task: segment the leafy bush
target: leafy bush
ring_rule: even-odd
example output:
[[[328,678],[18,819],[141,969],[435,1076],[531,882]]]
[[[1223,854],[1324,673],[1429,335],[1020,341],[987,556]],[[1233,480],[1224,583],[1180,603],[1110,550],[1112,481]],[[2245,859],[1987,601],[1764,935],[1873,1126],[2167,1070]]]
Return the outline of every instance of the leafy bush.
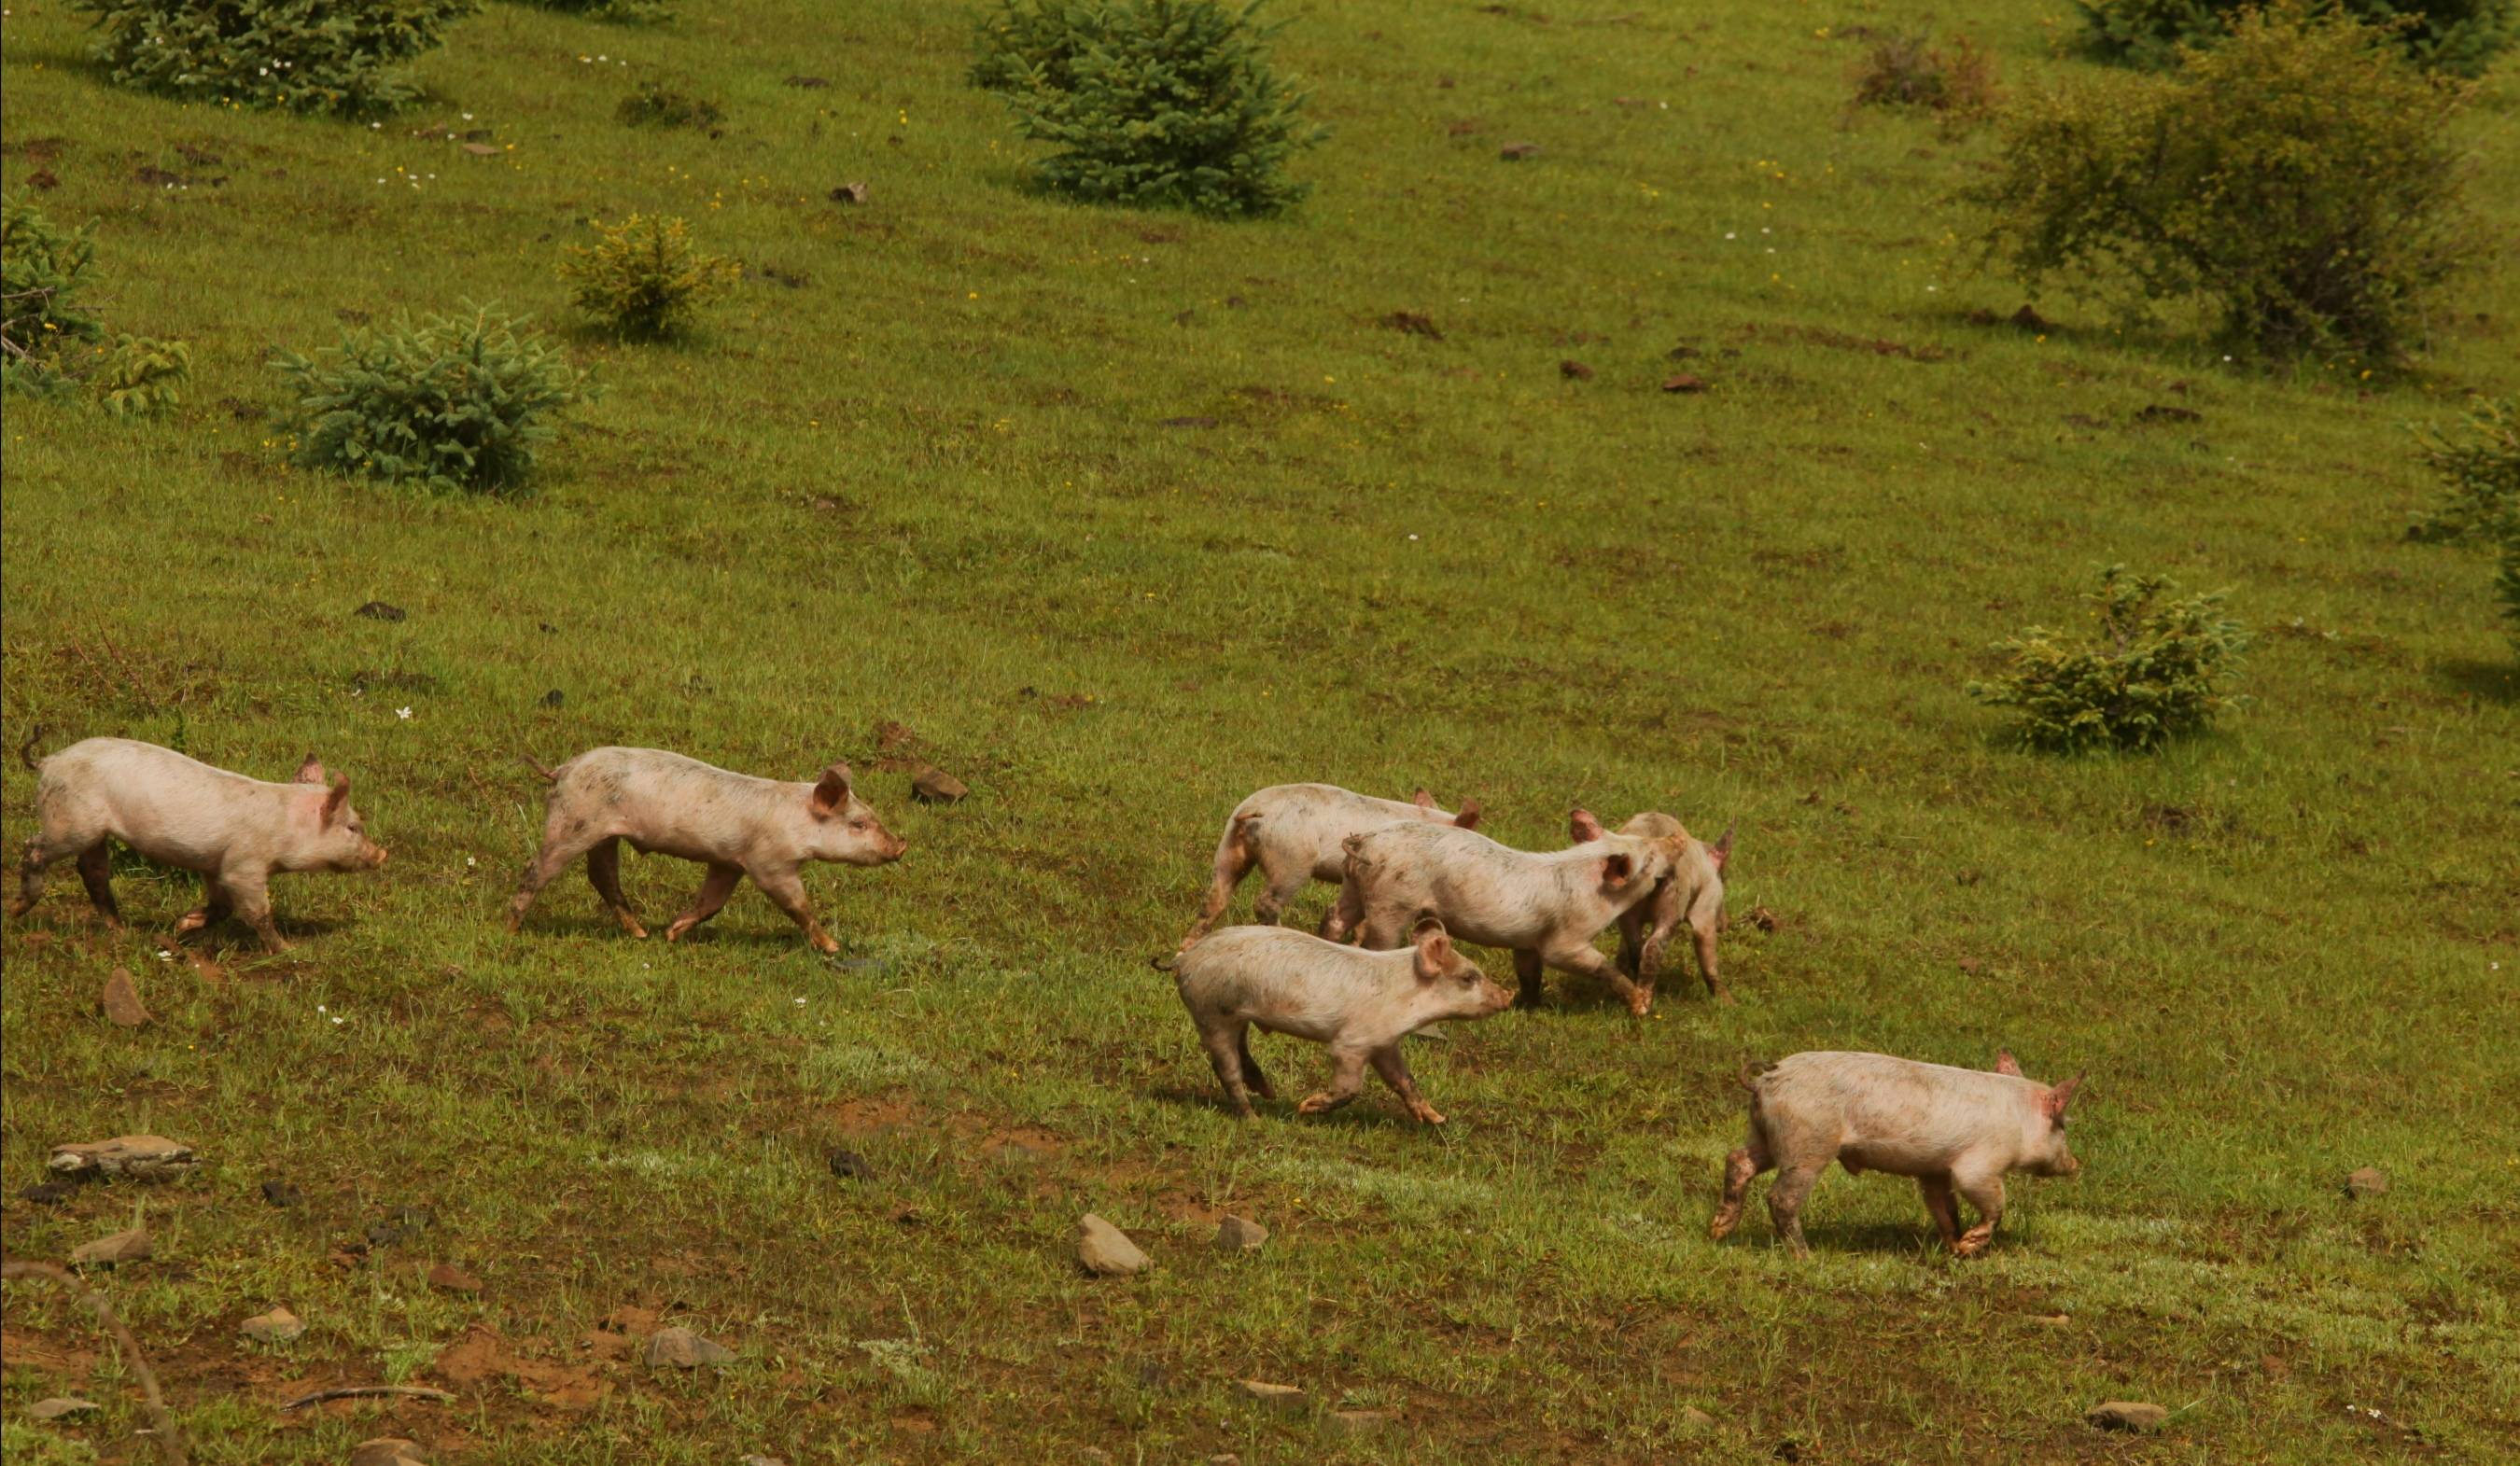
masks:
[[[225,101],[308,113],[361,115],[391,110],[417,94],[396,68],[438,44],[442,28],[477,10],[478,0],[74,0],[75,8],[96,18],[91,53],[119,84],[190,100]]]
[[[615,111],[616,119],[631,126],[652,125],[665,127],[712,126],[722,119],[723,113],[715,103],[675,90],[655,81],[646,81],[621,101]]]
[[[2204,726],[2238,700],[2221,689],[2247,639],[2237,624],[2220,617],[2221,592],[2169,600],[2176,586],[2165,577],[2129,574],[2122,565],[2103,570],[2097,592],[2089,597],[2099,625],[2096,641],[2075,645],[2058,631],[2035,626],[1997,646],[2010,657],[2010,670],[1997,680],[1967,684],[1966,692],[1980,702],[2020,709],[2019,739],[2029,746],[2065,752],[2102,746],[2149,749],[2179,733]]]
[[[2475,536],[2496,540],[2506,526],[2520,525],[2520,417],[2511,401],[2479,399],[2452,432],[2417,428],[2420,455],[2445,482],[2437,505],[2408,527],[2409,538],[2450,542]]]
[[[742,266],[736,259],[701,252],[692,244],[686,220],[634,214],[617,225],[595,224],[598,241],[592,247],[569,246],[559,271],[570,285],[573,304],[623,336],[652,339],[674,333],[699,307],[724,294],[741,278]]]
[[[2285,9],[2247,14],[2220,48],[2188,55],[2183,70],[2164,80],[2117,74],[2029,98],[2006,117],[1999,175],[1970,196],[1989,215],[1981,241],[1987,259],[2003,258],[2034,289],[2060,272],[2084,289],[2134,304],[2185,298],[2208,304],[2232,343],[2276,353],[2343,348],[2385,361],[2400,355],[2419,329],[2422,298],[2479,251],[2480,238],[2459,203],[2465,168],[2449,131],[2463,95],[2408,67],[2378,30],[2344,20]]]
[[[92,225],[71,229],[56,224],[22,193],[0,205],[0,381],[15,389],[42,392],[61,383],[60,360],[64,348],[73,341],[94,341],[102,336],[102,323],[77,298],[91,281],[94,250]]]
[[[99,374],[90,380],[101,407],[116,418],[152,417],[180,404],[182,389],[190,380],[190,348],[185,342],[120,334]]]
[[[1283,178],[1285,162],[1325,134],[1298,121],[1305,96],[1289,91],[1268,67],[1261,43],[1271,31],[1253,22],[1257,3],[1232,13],[1209,0],[1001,0],[1001,10],[980,24],[971,80],[1003,94],[1022,134],[1059,149],[1037,164],[1038,177],[1052,190],[1089,200],[1146,205],[1172,204],[1222,216],[1273,214],[1300,200],[1310,188]]]
[[[595,20],[624,22],[655,22],[671,18],[673,11],[667,0],[522,0],[527,4],[559,12],[574,14]]]
[[[2497,592],[2515,652],[2520,652],[2520,517],[2506,522],[2503,530],[2499,569],[2497,582]]]
[[[1990,114],[1998,97],[1992,57],[1963,36],[1955,36],[1948,50],[1933,44],[1929,35],[1912,32],[1900,32],[1877,38],[1854,69],[1855,105],[1918,108],[1938,113],[1952,131]]]
[[[297,437],[296,458],[306,466],[392,481],[416,480],[434,490],[494,490],[518,485],[529,474],[538,448],[553,436],[552,416],[596,394],[588,379],[537,334],[518,334],[517,321],[469,305],[470,315],[429,318],[416,327],[402,319],[391,330],[345,332],[340,345],[310,357],[282,351],[273,361],[298,396],[284,424]]]
[[[2389,28],[2416,64],[2470,76],[2480,74],[2497,55],[2520,37],[2520,0],[2337,0],[2339,10],[2363,22]],[[2257,7],[2259,0],[2078,0],[2092,44],[2104,53],[2142,66],[2165,67],[2177,64],[2182,47],[2203,48],[2221,41],[2241,14]]]

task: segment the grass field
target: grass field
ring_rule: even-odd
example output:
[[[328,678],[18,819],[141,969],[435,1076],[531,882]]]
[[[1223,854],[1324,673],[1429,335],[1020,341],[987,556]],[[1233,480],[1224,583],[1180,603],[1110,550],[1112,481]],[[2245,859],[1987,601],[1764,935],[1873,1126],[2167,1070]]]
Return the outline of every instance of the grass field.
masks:
[[[204,1463],[338,1462],[366,1436],[412,1435],[436,1463],[1111,1461],[2489,1462],[2520,1454],[2520,685],[2476,554],[2402,538],[2431,489],[2405,429],[2520,381],[2520,250],[2459,287],[2414,372],[2262,371],[2054,298],[2045,333],[2010,326],[2019,288],[1971,271],[1955,203],[1993,144],[1846,106],[1850,27],[1923,24],[1908,3],[1552,4],[1548,16],[1389,0],[1286,8],[1276,51],[1335,135],[1297,165],[1317,193],[1273,223],[1070,206],[1030,193],[999,103],[963,85],[968,17],[951,5],[688,4],[670,25],[617,27],[492,3],[418,67],[431,98],[378,128],[175,105],[111,89],[59,0],[20,3],[5,19],[5,183],[49,169],[54,217],[96,220],[112,325],[194,343],[188,404],[155,424],[12,397],[5,415],[6,740],[128,734],[275,779],[311,747],[352,779],[386,870],[275,883],[289,954],[165,936],[196,885],[125,869],[126,936],[95,927],[71,873],[7,931],[0,1231],[10,1257],[51,1258],[144,1216],[157,1256],[101,1283],[143,1339]],[[1310,778],[1484,802],[1499,839],[1554,848],[1570,803],[1736,826],[1725,1008],[1676,978],[1643,1023],[1583,985],[1411,1051],[1447,1127],[1422,1131],[1381,1090],[1330,1118],[1230,1120],[1155,954],[1187,925],[1221,821],[1254,787]],[[2024,1179],[1990,1256],[1949,1260],[1906,1181],[1830,1174],[1812,1202],[1808,1265],[1772,1248],[1763,1211],[1723,1246],[1704,1240],[1747,1058],[1847,1046],[1984,1067],[2002,1044],[2043,1079],[2089,1069],[2073,1182]],[[816,866],[807,883],[843,952],[823,959],[750,888],[690,945],[627,940],[572,871],[513,938],[497,919],[539,828],[542,787],[515,758],[647,743],[790,778],[846,756],[911,854],[878,872]],[[287,467],[268,353],[472,297],[537,314],[605,383],[517,500],[428,499]],[[2238,716],[2153,758],[2026,756],[1961,689],[2019,626],[2069,621],[2099,565],[2119,560],[2217,588],[2256,633]],[[677,212],[752,273],[690,343],[628,348],[568,326],[557,251],[631,209]],[[113,1351],[58,1293],[9,1286],[5,1439],[12,1460],[152,1459]],[[26,1202],[50,1145],[143,1131],[197,1146],[195,1177]],[[2505,59],[2463,126],[2496,238],[2520,239],[2520,68]],[[2014,87],[2073,71],[2067,7],[2000,0],[1969,22]],[[724,135],[624,128],[613,107],[650,78],[718,99]],[[649,1319],[685,1322],[741,1353],[725,1369],[663,1376],[622,1352]],[[1158,1265],[1134,1280],[1083,1277],[1069,1236],[1087,1210],[1131,1230]],[[930,808],[874,763],[884,719],[975,792]],[[322,1386],[438,1384],[458,1402],[274,1407]],[[680,908],[698,867],[633,859],[628,887],[651,918]],[[2113,1397],[2172,1406],[2160,1435],[2103,1436],[2081,1413]],[[96,1005],[112,968],[132,971],[156,1021],[125,1032]],[[10,759],[0,807],[11,858],[31,827],[31,777]],[[292,1345],[247,1344],[237,1323],[280,1304],[310,1324]],[[1229,1210],[1275,1233],[1249,1258],[1207,1246]],[[85,1420],[36,1425],[23,1407],[64,1392],[104,1403]],[[1320,1051],[1263,1040],[1282,1083],[1310,1087]],[[1298,1412],[1243,1400],[1242,1378],[1304,1387]],[[433,1263],[477,1273],[477,1296],[425,1287]],[[408,1207],[430,1220],[373,1247],[367,1229]],[[418,131],[491,129],[495,157]],[[2395,1184],[2350,1202],[2341,1179],[2366,1165]],[[873,1179],[835,1179],[831,1146],[863,1152]]]

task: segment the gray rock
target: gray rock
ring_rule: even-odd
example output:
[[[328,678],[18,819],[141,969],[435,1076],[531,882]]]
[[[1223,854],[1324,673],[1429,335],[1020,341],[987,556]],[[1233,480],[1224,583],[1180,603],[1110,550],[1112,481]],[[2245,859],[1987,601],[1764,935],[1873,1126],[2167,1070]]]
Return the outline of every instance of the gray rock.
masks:
[[[2385,1194],[2390,1189],[2390,1180],[2386,1173],[2374,1167],[2364,1167],[2350,1173],[2344,1180],[2344,1189],[2347,1195],[2358,1199]]]
[[[119,1028],[136,1029],[147,1024],[152,1017],[140,997],[128,969],[117,966],[112,971],[101,994],[101,1005],[108,1019]]]
[[[50,1170],[65,1174],[93,1173],[109,1177],[124,1176],[144,1179],[183,1173],[198,1162],[190,1147],[157,1135],[125,1135],[99,1142],[74,1142],[54,1146],[47,1164]]]
[[[1125,1234],[1098,1215],[1086,1214],[1077,1225],[1077,1255],[1080,1263],[1088,1272],[1101,1276],[1125,1276],[1134,1274],[1151,1266],[1150,1259]]]
[[[739,1466],[788,1466],[782,1458],[759,1454],[749,1454],[740,1459]]]
[[[1220,1219],[1214,1245],[1221,1250],[1245,1253],[1258,1251],[1270,1236],[1268,1229],[1255,1222],[1229,1214]]]
[[[346,1466],[426,1466],[417,1443],[404,1438],[373,1438],[353,1447]]]
[[[2167,1421],[2170,1413],[2165,1407],[2151,1402],[2121,1401],[2103,1401],[2087,1412],[2085,1418],[2088,1423],[2102,1430],[2142,1433],[2157,1430]]]
[[[83,1245],[72,1251],[68,1261],[72,1266],[110,1266],[147,1259],[152,1253],[152,1236],[143,1226],[111,1235]]]
[[[1703,1410],[1693,1406],[1688,1406],[1681,1411],[1681,1422],[1685,1430],[1695,1433],[1712,1429],[1716,1424],[1715,1418]]]
[[[1354,1435],[1372,1434],[1385,1429],[1397,1423],[1397,1416],[1392,1412],[1373,1409],[1344,1409],[1331,1411],[1328,1418],[1332,1427],[1345,1434]]]
[[[1250,1400],[1286,1410],[1300,1410],[1306,1402],[1306,1392],[1299,1387],[1246,1379],[1236,1382],[1238,1392]]]
[[[306,1328],[304,1321],[284,1307],[276,1307],[268,1312],[245,1320],[240,1326],[241,1332],[248,1338],[265,1343],[288,1343],[301,1336]]]
[[[97,1410],[102,1407],[95,1401],[73,1397],[53,1397],[36,1401],[26,1407],[25,1413],[33,1420],[47,1421]]]
[[[658,1330],[648,1339],[644,1359],[649,1365],[689,1368],[732,1362],[737,1356],[733,1352],[686,1328],[677,1326]]]
[[[913,795],[923,802],[936,803],[955,803],[968,796],[969,789],[962,780],[930,765],[922,767],[913,778]]]

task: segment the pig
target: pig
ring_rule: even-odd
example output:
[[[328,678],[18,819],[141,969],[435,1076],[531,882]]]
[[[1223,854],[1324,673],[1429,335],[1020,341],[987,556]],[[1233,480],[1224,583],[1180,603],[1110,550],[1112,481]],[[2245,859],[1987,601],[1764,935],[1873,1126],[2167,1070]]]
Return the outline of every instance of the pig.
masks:
[[[1677,818],[1657,812],[1641,812],[1620,826],[1620,835],[1661,840],[1676,835],[1685,842],[1684,853],[1647,900],[1628,909],[1618,919],[1621,941],[1617,966],[1635,982],[1649,1008],[1667,942],[1685,919],[1690,928],[1699,968],[1711,1000],[1728,1004],[1734,1000],[1722,984],[1718,965],[1717,939],[1724,926],[1725,875],[1733,833],[1731,826],[1712,844],[1690,838]],[[1570,815],[1570,837],[1581,845],[1604,837],[1601,822],[1580,808]]]
[[[1727,1158],[1723,1198],[1710,1225],[1710,1236],[1721,1241],[1738,1224],[1748,1182],[1771,1168],[1778,1172],[1767,1198],[1775,1228],[1796,1258],[1808,1257],[1798,1218],[1814,1182],[1833,1159],[1854,1175],[1867,1169],[1914,1177],[1945,1243],[1960,1258],[1985,1250],[2003,1212],[2005,1173],[2018,1170],[2048,1177],[2073,1177],[2082,1168],[2068,1147],[2065,1115],[2085,1076],[2051,1087],[2028,1080],[2007,1051],[1993,1073],[1926,1063],[1875,1053],[1817,1051],[1798,1053],[1763,1070],[1745,1068],[1741,1081],[1750,1093],[1748,1142]],[[1978,1223],[1962,1232],[1954,1194],[1966,1198],[1979,1214]]]
[[[1417,789],[1413,803],[1379,798],[1322,783],[1297,783],[1267,787],[1247,797],[1231,815],[1214,857],[1212,882],[1195,922],[1180,945],[1186,951],[1208,933],[1229,905],[1239,882],[1256,863],[1263,870],[1268,886],[1255,902],[1254,915],[1259,925],[1277,924],[1284,908],[1310,881],[1340,882],[1346,858],[1340,842],[1350,835],[1419,821],[1472,829],[1479,819],[1479,803],[1470,800],[1456,814],[1439,809],[1427,789]]]
[[[1408,948],[1391,952],[1364,951],[1288,928],[1261,925],[1229,928],[1154,964],[1175,972],[1181,997],[1197,1029],[1228,1100],[1240,1119],[1252,1116],[1251,1095],[1274,1099],[1275,1089],[1250,1053],[1247,1032],[1252,1025],[1328,1045],[1334,1065],[1331,1087],[1302,1099],[1297,1113],[1311,1115],[1336,1109],[1356,1099],[1369,1062],[1423,1125],[1442,1125],[1446,1120],[1418,1092],[1399,1045],[1405,1036],[1438,1020],[1485,1018],[1508,1007],[1512,997],[1456,951],[1440,920],[1418,922]]]
[[[1336,941],[1354,931],[1368,950],[1389,949],[1419,915],[1436,915],[1457,940],[1512,949],[1518,981],[1517,1005],[1537,1006],[1543,999],[1543,968],[1602,978],[1636,1014],[1643,1014],[1651,997],[1593,948],[1594,937],[1649,896],[1692,845],[1684,832],[1654,839],[1611,834],[1556,852],[1535,853],[1511,849],[1469,829],[1421,823],[1398,825],[1346,840],[1342,893],[1323,935]]]
[[[128,738],[95,737],[77,742],[37,763],[30,740],[19,750],[22,761],[37,775],[37,833],[26,842],[21,889],[10,914],[22,916],[40,899],[50,865],[73,857],[91,901],[110,927],[120,927],[120,915],[109,878],[108,839],[116,839],[151,861],[200,872],[205,881],[202,904],[177,920],[176,934],[190,934],[234,914],[245,920],[271,951],[287,950],[269,910],[268,881],[276,871],[358,871],[382,867],[388,852],[367,837],[364,821],[349,803],[350,779],[339,776],[327,787],[325,766],[310,752],[289,783],[268,782],[215,768],[169,749]]]
[[[733,773],[673,752],[646,748],[599,747],[550,769],[527,757],[526,764],[551,783],[542,845],[525,869],[506,919],[509,931],[517,931],[542,886],[582,854],[596,891],[624,931],[643,939],[648,933],[619,888],[619,843],[626,839],[641,854],[659,853],[706,864],[707,873],[691,907],[673,919],[665,935],[670,943],[715,915],[746,874],[800,928],[811,946],[828,955],[839,949],[812,911],[798,870],[803,862],[821,860],[870,866],[897,861],[908,848],[853,791],[847,764],[832,763],[812,782],[787,782]]]

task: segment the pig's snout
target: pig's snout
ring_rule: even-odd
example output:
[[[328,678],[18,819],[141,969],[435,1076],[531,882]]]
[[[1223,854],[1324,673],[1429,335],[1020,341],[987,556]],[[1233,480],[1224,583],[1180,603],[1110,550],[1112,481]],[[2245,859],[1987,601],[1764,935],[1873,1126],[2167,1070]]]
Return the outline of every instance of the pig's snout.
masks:
[[[1481,995],[1484,1015],[1492,1015],[1503,1012],[1513,1003],[1513,995],[1491,979],[1482,977]]]
[[[367,852],[367,864],[370,868],[381,868],[386,865],[389,857],[387,850],[381,846],[371,845]]]
[[[907,852],[909,844],[905,839],[888,833],[888,842],[883,854],[883,860],[887,863],[901,859]]]

